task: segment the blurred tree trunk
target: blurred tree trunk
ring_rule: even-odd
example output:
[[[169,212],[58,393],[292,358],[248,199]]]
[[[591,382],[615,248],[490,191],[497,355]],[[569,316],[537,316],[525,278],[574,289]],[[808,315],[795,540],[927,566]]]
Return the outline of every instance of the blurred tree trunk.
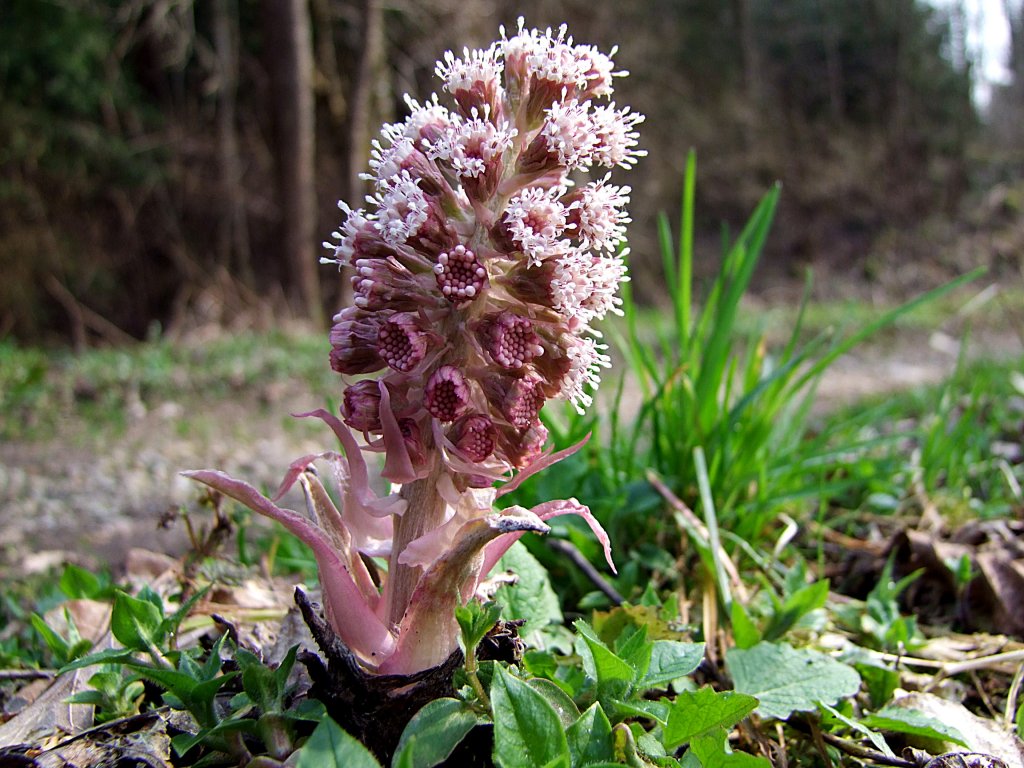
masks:
[[[238,45],[237,6],[233,0],[213,0],[213,32],[218,74],[217,136],[224,210],[221,216],[217,238],[217,254],[220,265],[229,268],[233,266],[236,275],[252,287],[253,277],[244,188],[241,182],[242,172],[236,129],[236,105],[238,74]]]
[[[384,55],[385,51],[383,14],[380,0],[362,0],[363,12],[360,38],[363,42],[352,86],[349,115],[349,146],[347,167],[348,183],[347,198],[353,206],[364,197],[365,182],[358,175],[366,170],[370,147],[373,93],[384,76]]]
[[[266,65],[268,69],[275,134],[274,156],[277,168],[278,195],[281,205],[281,254],[289,275],[287,286],[300,314],[318,322],[322,319],[315,247],[316,211],[314,164],[315,111],[313,93],[313,59],[311,27],[307,0],[262,0]]]

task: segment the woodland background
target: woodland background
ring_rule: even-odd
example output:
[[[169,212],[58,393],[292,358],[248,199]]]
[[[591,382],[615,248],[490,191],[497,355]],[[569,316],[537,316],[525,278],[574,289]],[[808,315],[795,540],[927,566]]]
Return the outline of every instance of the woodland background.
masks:
[[[253,325],[292,318],[322,322],[344,301],[342,279],[316,262],[321,242],[341,222],[335,200],[360,201],[367,191],[359,177],[380,122],[403,118],[403,92],[422,99],[438,88],[432,66],[445,50],[486,45],[522,14],[530,27],[567,23],[577,41],[621,47],[615,62],[633,76],[618,82],[616,100],[648,115],[641,138],[650,155],[628,179],[634,190],[631,263],[638,298],[658,302],[656,213],[676,210],[687,149],[698,151],[698,253],[715,254],[724,222],[738,223],[776,179],[785,185],[779,219],[755,286],[784,299],[812,266],[820,297],[904,295],[981,262],[998,274],[1019,278],[1024,239],[1024,2],[987,0],[985,12],[1005,14],[1011,26],[1010,84],[996,86],[984,111],[972,99],[977,54],[968,43],[969,12],[962,0],[939,6],[916,0],[261,0],[3,0],[0,14],[0,339],[75,344],[180,334],[202,324]]]

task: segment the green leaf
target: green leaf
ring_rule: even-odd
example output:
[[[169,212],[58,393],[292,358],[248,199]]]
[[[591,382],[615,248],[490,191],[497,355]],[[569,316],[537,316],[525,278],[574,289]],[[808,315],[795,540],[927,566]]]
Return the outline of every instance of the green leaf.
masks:
[[[911,708],[895,706],[888,706],[871,715],[861,718],[861,723],[869,728],[942,741],[952,742],[964,747],[969,747],[961,732],[953,726]]]
[[[573,624],[580,636],[576,639],[576,646],[586,672],[597,684],[599,698],[627,698],[635,676],[634,668],[610,650],[598,637],[590,626],[582,620],[578,620]]]
[[[543,678],[531,678],[526,682],[545,698],[555,711],[564,727],[569,727],[579,718],[580,714],[579,710],[572,698],[556,682]]]
[[[557,766],[569,768],[570,762],[565,732],[556,712],[542,695],[526,683],[512,676],[500,666],[496,666],[491,689],[495,741],[494,758],[499,768],[544,768]]]
[[[483,603],[473,600],[465,605],[460,605],[455,608],[456,618],[460,627],[464,650],[476,649],[483,638],[499,620],[501,611],[500,606],[493,602]]]
[[[847,716],[835,708],[823,703],[819,703],[819,706],[823,712],[851,729],[860,733],[869,739],[876,749],[889,757],[896,758],[894,754],[882,735],[876,731],[866,726],[862,723]]]
[[[794,711],[815,711],[819,701],[831,703],[856,694],[860,686],[860,677],[854,669],[823,654],[809,649],[795,649],[787,644],[762,642],[749,649],[731,648],[726,653],[726,665],[734,681],[735,691],[755,696],[759,702],[757,711],[761,716],[785,719]]]
[[[649,667],[646,674],[637,685],[642,688],[652,688],[661,686],[679,678],[690,674],[697,669],[704,657],[706,644],[666,640],[654,641]]]
[[[805,586],[796,591],[787,598],[783,604],[772,616],[763,632],[763,640],[770,641],[779,639],[807,614],[824,606],[829,590],[829,579],[821,579]]]
[[[758,706],[758,700],[751,696],[734,692],[716,692],[708,686],[693,692],[683,692],[678,695],[672,705],[662,737],[666,749],[673,749],[701,735],[719,728],[729,730],[752,712]]]
[[[612,740],[611,724],[599,703],[594,703],[566,730],[566,735],[572,768],[579,768],[603,761],[612,762],[615,758]]]
[[[177,631],[181,623],[187,616],[196,603],[204,597],[212,585],[210,585],[194,593],[172,614],[164,619],[160,630],[167,635]]]
[[[402,734],[392,761],[392,768],[431,768],[445,761],[474,726],[483,721],[465,702],[451,698],[441,698],[430,702],[420,709],[408,724]]]
[[[68,564],[62,573],[59,583],[59,588],[69,599],[94,598],[100,595],[103,587],[99,577],[85,569],[73,564]]]
[[[747,649],[761,641],[761,634],[745,609],[738,601],[734,601],[731,606],[731,624],[735,643],[738,648]]]
[[[130,649],[110,648],[100,652],[86,656],[75,661],[60,668],[57,674],[63,674],[67,672],[99,664],[124,664],[132,662],[135,651]]]
[[[522,542],[516,542],[499,561],[499,569],[514,571],[518,578],[515,584],[503,585],[497,592],[494,599],[502,605],[502,615],[507,619],[524,619],[526,623],[519,632],[524,638],[532,633],[538,633],[550,624],[562,624],[564,620],[557,595],[551,585],[547,571]],[[534,638],[530,638],[530,645],[536,645]]]
[[[694,738],[690,745],[690,750],[700,761],[702,768],[771,768],[771,764],[766,758],[741,752],[732,752],[728,745],[728,733],[723,727],[701,735]]]
[[[161,628],[163,621],[160,609],[149,600],[135,598],[119,590],[116,594],[111,616],[111,631],[115,638],[128,649],[145,650],[160,643],[163,639]]]
[[[326,717],[316,728],[299,752],[296,768],[381,768],[380,764],[372,754],[356,739],[345,731],[330,718]]]
[[[890,701],[895,690],[899,687],[901,680],[900,673],[894,670],[868,663],[857,663],[853,665],[861,676],[867,690],[870,701],[873,707],[880,707]]]

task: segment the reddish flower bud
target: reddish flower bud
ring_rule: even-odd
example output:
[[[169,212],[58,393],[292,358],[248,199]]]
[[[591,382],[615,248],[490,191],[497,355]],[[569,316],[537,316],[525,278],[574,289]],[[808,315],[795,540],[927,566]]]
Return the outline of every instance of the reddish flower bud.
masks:
[[[433,268],[438,286],[444,296],[455,305],[460,306],[468,303],[481,294],[487,283],[487,271],[472,251],[460,244],[449,251],[441,253],[438,258],[438,262]]]
[[[527,318],[517,316],[510,312],[505,311],[488,319],[480,329],[481,343],[493,360],[503,368],[512,370],[518,369],[544,352],[539,339],[534,331],[532,322]]]
[[[380,328],[378,339],[378,349],[380,357],[393,369],[405,373],[411,372],[422,362],[428,349],[429,335],[418,326],[414,313],[402,312],[392,315]]]
[[[343,374],[358,374],[376,371],[384,367],[384,363],[377,351],[377,344],[380,327],[380,320],[378,316],[365,312],[355,307],[349,307],[335,316],[330,335],[331,350],[330,357],[331,367],[336,371]]]
[[[469,403],[470,391],[465,376],[454,366],[446,365],[440,367],[430,376],[424,391],[424,403],[428,412],[436,418],[443,422],[453,421],[465,410]]]
[[[341,410],[344,421],[354,429],[365,433],[370,432],[379,432],[381,428],[380,413],[380,402],[381,398],[377,380],[361,380],[345,389]]]
[[[448,436],[455,447],[467,460],[474,462],[482,462],[494,452],[497,436],[497,431],[492,421],[484,415],[478,414],[471,414],[460,419],[452,428]]]

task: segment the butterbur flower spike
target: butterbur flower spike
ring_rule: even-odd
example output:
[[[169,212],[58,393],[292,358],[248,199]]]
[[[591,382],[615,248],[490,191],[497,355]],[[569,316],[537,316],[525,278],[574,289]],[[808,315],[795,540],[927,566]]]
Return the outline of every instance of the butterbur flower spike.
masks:
[[[421,103],[406,96],[409,117],[384,127],[372,150],[368,178],[374,186],[362,209],[339,203],[343,218],[322,261],[351,268],[354,306],[339,311],[330,334],[330,364],[343,381],[341,413],[315,412],[334,432],[343,451],[303,457],[291,465],[280,492],[298,484],[306,497],[306,514],[284,508],[243,482],[211,469],[186,474],[280,522],[312,548],[320,569],[324,617],[367,674],[409,675],[442,663],[457,651],[456,603],[471,599],[490,568],[520,534],[547,531],[546,519],[559,514],[581,515],[601,542],[612,568],[607,536],[585,506],[573,499],[495,512],[493,500],[581,446],[552,454],[538,413],[549,398],[567,398],[580,410],[591,405],[601,370],[610,363],[592,323],[619,309],[618,286],[627,279],[624,258],[630,187],[611,183],[612,169],[633,166],[642,155],[636,130],[643,116],[610,102],[617,76],[611,56],[573,41],[566,28],[533,30],[520,23],[517,31],[485,49],[446,54],[435,67],[448,107],[436,95]],[[338,483],[337,507],[314,469],[327,463]],[[388,558],[380,583],[370,578],[366,557]],[[380,481],[374,482],[367,465],[373,454],[383,454]]]

